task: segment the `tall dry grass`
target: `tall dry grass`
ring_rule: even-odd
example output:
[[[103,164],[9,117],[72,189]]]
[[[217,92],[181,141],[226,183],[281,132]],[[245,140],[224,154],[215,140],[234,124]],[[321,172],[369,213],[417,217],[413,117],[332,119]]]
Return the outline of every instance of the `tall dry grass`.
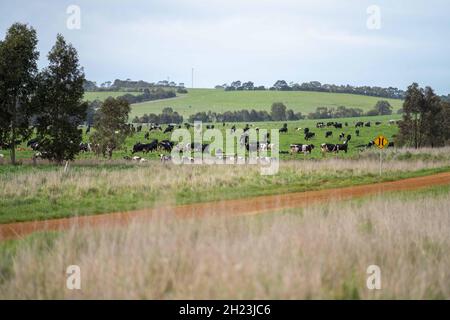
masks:
[[[45,250],[38,240],[19,248],[12,262],[11,272],[5,280],[0,282],[0,298],[39,299],[72,298],[101,299],[320,299],[328,298],[360,299],[429,299],[450,298],[450,195],[442,195],[437,198],[419,194],[413,198],[375,198],[366,202],[335,203],[280,213],[249,217],[227,218],[213,216],[201,219],[176,219],[166,214],[147,223],[137,221],[127,228],[73,230],[58,237],[50,247]],[[78,291],[66,290],[66,266],[74,264],[81,266],[82,289]],[[381,268],[381,290],[371,291],[366,288],[367,266],[376,264]]]
[[[379,159],[346,160],[342,159],[329,159],[320,161],[299,161],[281,162],[278,175],[262,178],[259,166],[243,165],[167,165],[156,162],[133,166],[127,169],[117,169],[105,167],[99,169],[94,167],[78,168],[67,173],[63,169],[47,170],[9,174],[0,175],[0,198],[26,197],[68,194],[71,198],[77,196],[81,197],[92,191],[99,191],[104,194],[116,194],[125,190],[128,192],[145,190],[145,193],[186,190],[209,190],[213,188],[257,185],[263,181],[266,184],[285,184],[296,180],[303,181],[310,179],[343,175],[347,177],[358,176],[377,175],[379,171]],[[432,161],[420,160],[404,161],[395,160],[385,161],[383,167],[386,177],[391,173],[406,172],[450,166],[450,160],[440,160]]]

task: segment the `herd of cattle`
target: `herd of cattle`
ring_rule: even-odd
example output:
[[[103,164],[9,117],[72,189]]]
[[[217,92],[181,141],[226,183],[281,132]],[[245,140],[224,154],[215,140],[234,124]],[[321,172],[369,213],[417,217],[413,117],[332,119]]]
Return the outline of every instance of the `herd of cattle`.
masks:
[[[209,144],[205,143],[191,143],[183,145],[177,145],[172,141],[166,139],[161,141],[154,139],[145,143],[138,142],[132,146],[131,157],[126,155],[125,159],[130,160],[146,160],[134,155],[137,153],[145,153],[160,152],[169,153],[174,150],[184,154],[189,154],[192,152],[208,152]],[[353,136],[342,131],[334,133],[333,128],[339,130],[350,127],[349,122],[317,122],[315,126],[318,129],[326,129],[324,136],[325,140],[332,138],[337,133],[340,143],[334,144],[325,142],[319,145],[322,153],[336,153],[343,152],[347,153],[349,149],[349,143]],[[263,140],[255,142],[249,141],[249,129],[254,126],[247,124],[244,128],[239,140],[241,147],[245,147],[246,151],[268,151],[274,149],[274,144],[270,143],[270,134],[266,134]],[[144,137],[145,140],[150,140],[150,135],[152,131],[160,131],[165,134],[173,132],[175,128],[181,128],[182,126],[178,124],[169,124],[164,130],[160,124],[148,124]],[[306,155],[311,153],[315,148],[315,144],[309,144],[300,143],[296,144],[291,144],[289,151],[280,151],[280,153],[296,154],[301,153]],[[304,140],[308,142],[317,138],[319,133],[324,134],[322,130],[317,133],[308,128],[296,128],[296,132],[302,132],[304,136]],[[363,127],[369,128],[373,125],[378,126],[382,124],[381,122],[365,122],[359,121],[354,123],[355,135],[359,137]],[[37,139],[32,139],[27,142],[27,146],[36,152],[33,158],[38,158],[43,156],[39,149],[39,145]],[[80,152],[84,153],[95,151],[95,147],[90,143],[80,143]],[[143,125],[134,126],[130,124],[130,131],[137,133],[142,132],[144,128]],[[361,149],[370,148],[374,146],[374,141],[370,141],[366,144],[358,145],[354,148]],[[279,130],[280,134],[288,133],[289,129],[286,123]],[[160,154],[161,161],[167,161],[169,156]],[[229,132],[233,133],[237,131],[236,125],[232,125]],[[193,125],[188,123],[184,123],[185,128],[190,129]],[[388,124],[393,125],[397,124],[397,120],[390,120]],[[206,129],[214,129],[215,125],[206,125]],[[86,130],[86,134],[90,133],[91,129],[89,125]],[[391,141],[389,147],[395,146]],[[221,150],[216,150],[216,154],[222,152]],[[0,160],[4,158],[0,153]],[[260,128],[255,128],[258,133]],[[225,122],[222,127],[226,127]]]

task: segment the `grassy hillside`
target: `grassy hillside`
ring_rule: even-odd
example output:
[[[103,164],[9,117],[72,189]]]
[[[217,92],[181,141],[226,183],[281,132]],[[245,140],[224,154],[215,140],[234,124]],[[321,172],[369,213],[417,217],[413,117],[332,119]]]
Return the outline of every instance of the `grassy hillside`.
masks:
[[[246,109],[269,110],[273,102],[283,102],[287,107],[304,114],[314,111],[318,106],[333,107],[342,106],[360,108],[366,111],[373,108],[377,101],[383,98],[363,96],[359,95],[310,92],[252,91],[245,91],[225,92],[224,90],[208,89],[188,89],[189,93],[184,95],[180,95],[176,98],[172,99],[152,101],[133,105],[131,117],[137,116],[141,116],[146,113],[160,113],[164,107],[171,107],[184,116],[188,116],[197,112],[210,110],[220,112]],[[396,111],[402,104],[402,100],[388,99],[382,99],[389,101]]]
[[[131,94],[140,94],[137,92],[125,92],[120,91],[116,92],[86,92],[84,96],[85,100],[94,101],[94,100],[98,100],[102,101],[109,97],[116,97],[124,95],[128,93]]]

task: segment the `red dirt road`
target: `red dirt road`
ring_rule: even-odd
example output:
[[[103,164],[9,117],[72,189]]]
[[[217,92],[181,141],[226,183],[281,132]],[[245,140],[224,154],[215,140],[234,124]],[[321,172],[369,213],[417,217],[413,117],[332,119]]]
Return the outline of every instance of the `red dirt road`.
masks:
[[[450,184],[450,172],[434,175],[400,180],[396,181],[342,188],[267,196],[260,196],[251,198],[192,204],[169,207],[161,207],[125,212],[121,212],[97,215],[29,222],[5,224],[0,225],[0,240],[20,238],[36,231],[49,231],[66,230],[73,227],[126,225],[138,218],[150,218],[158,213],[169,212],[179,217],[201,216],[210,214],[233,215],[247,215],[256,214],[284,209],[304,207],[316,203],[337,200],[343,200],[394,191],[404,191],[415,190],[428,187]]]

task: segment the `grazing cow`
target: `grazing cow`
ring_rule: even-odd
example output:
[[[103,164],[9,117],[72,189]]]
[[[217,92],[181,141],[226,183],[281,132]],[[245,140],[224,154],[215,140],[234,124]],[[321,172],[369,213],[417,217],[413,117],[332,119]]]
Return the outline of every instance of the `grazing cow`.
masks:
[[[344,141],[344,143],[342,144],[337,144],[335,150],[336,153],[339,153],[339,151],[344,151],[346,154],[348,151],[348,141]]]
[[[159,143],[159,148],[160,148],[165,151],[171,152],[174,145],[174,143],[168,140],[164,140]]]
[[[335,122],[328,122],[327,124],[327,128],[328,127],[334,126]]]
[[[349,133],[349,135],[347,135],[347,140],[346,138],[347,144],[352,138],[352,137]]]
[[[322,122],[318,122],[316,125],[316,128],[321,129],[319,128],[324,128],[325,126],[326,125]]]
[[[355,126],[356,128],[361,127],[361,129],[364,125],[364,122],[357,122]]]
[[[325,139],[326,138],[332,137],[333,133],[332,131],[327,131],[325,135]]]
[[[339,140],[341,140],[345,139],[345,134],[343,131],[339,136]]]
[[[334,144],[330,144],[325,143],[321,144],[321,151],[324,153],[330,152],[334,152],[336,148],[336,145]]]
[[[142,144],[139,142],[133,146],[133,149],[132,154],[139,152],[143,152],[146,153],[155,151],[158,147],[158,140],[154,139],[156,140],[154,140],[148,144]]]
[[[342,123],[335,123],[334,126],[336,129],[342,129],[343,127]]]
[[[168,125],[168,126],[164,131],[163,133],[166,134],[164,133],[168,133],[173,132],[174,128],[174,126],[170,125]]]
[[[371,122],[367,122],[367,124],[366,122],[364,126],[367,127],[371,127]]]
[[[286,127],[282,127],[284,128],[279,129],[279,133],[287,133],[288,132],[288,128]]]
[[[348,127],[348,122],[345,122],[344,126],[345,124],[345,127]]]
[[[357,137],[361,136],[360,135],[360,131],[358,128],[355,132]]]
[[[310,129],[309,128],[305,128],[304,131],[304,133],[305,135],[310,132]]]
[[[307,141],[315,137],[315,133],[313,132],[309,132],[305,134],[305,140],[307,140]]]
[[[376,124],[375,125],[379,126],[380,125],[383,123],[378,121],[374,123]]]

